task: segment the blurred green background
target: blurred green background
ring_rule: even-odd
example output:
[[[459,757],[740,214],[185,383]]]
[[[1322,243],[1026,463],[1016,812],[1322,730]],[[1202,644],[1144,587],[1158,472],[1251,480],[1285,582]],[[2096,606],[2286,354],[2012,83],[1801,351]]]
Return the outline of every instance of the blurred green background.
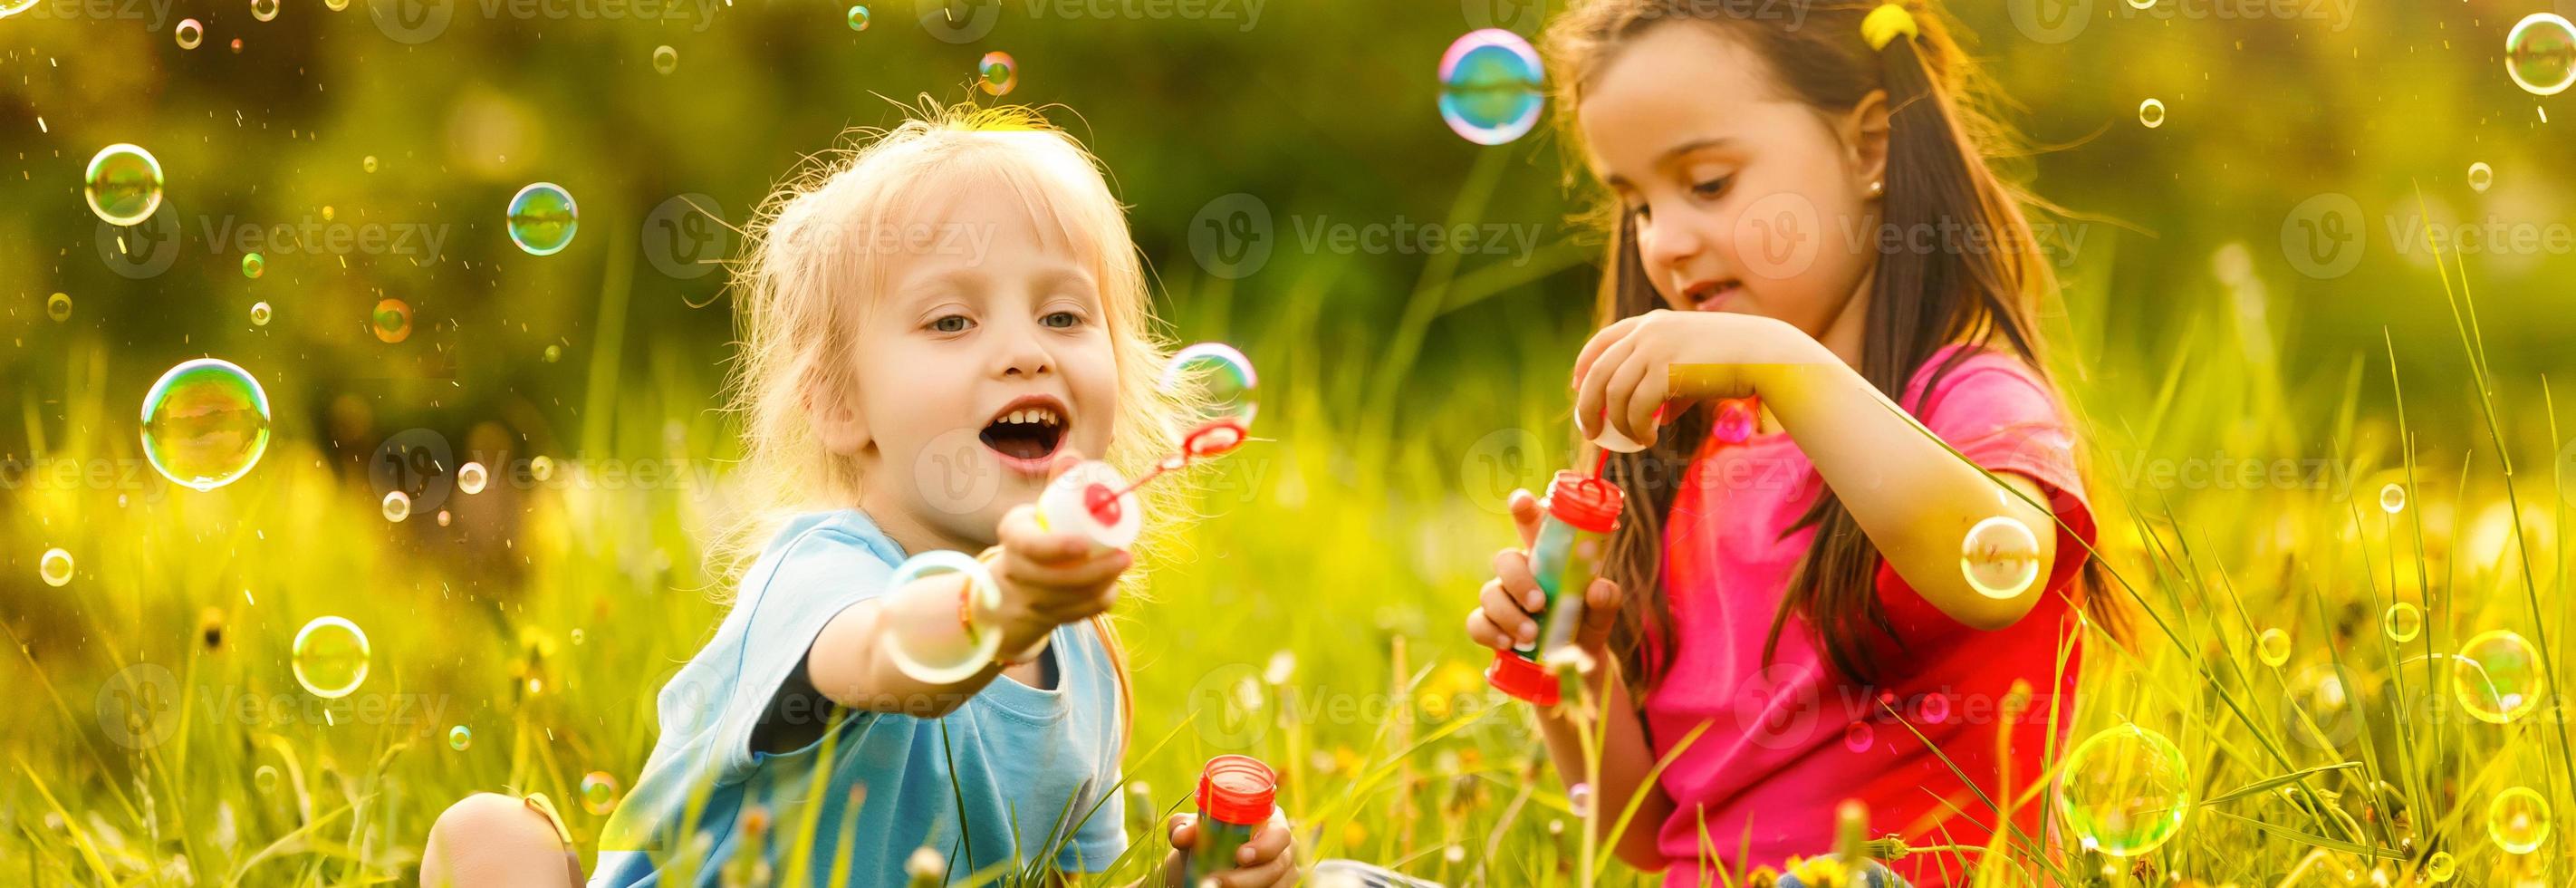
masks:
[[[1208,752],[1250,749],[1285,764],[1322,851],[1382,859],[1435,878],[1536,882],[1576,870],[1561,788],[1524,778],[1531,738],[1482,689],[1457,619],[1509,529],[1499,503],[1565,459],[1561,376],[1586,333],[1599,242],[1578,219],[1593,195],[1549,129],[1494,149],[1455,137],[1433,110],[1440,51],[1471,28],[1535,29],[1561,2],[878,3],[859,32],[840,6],[754,1],[652,7],[564,2],[288,3],[272,22],[239,3],[41,2],[0,25],[0,378],[20,409],[0,425],[0,504],[0,616],[18,653],[2,661],[13,790],[0,794],[1,844],[31,872],[96,881],[197,879],[338,882],[401,873],[435,810],[462,792],[513,785],[570,796],[587,771],[630,780],[651,742],[650,683],[694,649],[718,613],[699,548],[743,507],[721,480],[732,432],[716,398],[732,338],[722,265],[740,241],[686,205],[741,226],[777,180],[855,127],[892,126],[918,94],[964,101],[979,58],[1006,50],[1019,66],[1011,102],[1042,104],[1105,161],[1178,338],[1233,341],[1262,367],[1265,446],[1234,458],[1201,497],[1208,518],[1178,551],[1153,555],[1152,602],[1128,609],[1139,669],[1136,773],[1170,806]],[[2221,548],[2258,620],[2300,625],[2302,659],[2328,657],[2384,596],[2453,586],[2362,570],[2423,534],[2422,563],[2463,567],[2460,628],[2529,616],[2499,528],[2498,441],[2513,450],[2526,515],[2551,516],[2566,453],[2542,385],[2576,380],[2568,103],[2519,91],[2503,74],[2504,32],[2543,3],[2015,3],[1951,5],[2030,148],[2003,162],[2051,202],[2066,297],[2048,316],[2061,378],[2094,439],[2098,511],[2154,603],[2182,610],[2209,577],[2158,558],[2157,533]],[[144,744],[113,719],[122,669],[156,664],[191,701],[292,693],[285,639],[329,612],[355,618],[376,642],[370,688],[443,710],[349,728],[310,715],[189,722]],[[248,367],[273,399],[276,439],[259,469],[222,491],[193,493],[136,470],[135,407],[161,370],[207,354]],[[118,141],[152,150],[169,183],[159,213],[133,230],[102,225],[80,197],[89,156]],[[2332,460],[2349,486],[2252,491],[2152,484],[2135,466],[2232,458]],[[510,194],[536,180],[562,184],[580,203],[579,233],[557,256],[516,250],[501,225]],[[2225,719],[2173,701],[2116,706],[2128,718],[2168,710],[2177,740],[2238,784],[2270,773],[2229,758]],[[448,495],[443,478],[376,472],[386,448],[432,445],[497,468],[489,495]],[[1472,222],[1481,249],[1338,248],[1321,233]],[[2245,830],[2210,832],[2175,865],[2231,873],[2299,859],[2231,846],[2284,840]],[[2422,233],[2428,219],[2463,264],[2479,327],[2464,334]],[[2198,676],[2154,645],[2104,699]],[[2387,479],[2420,491],[2400,524],[2353,520]],[[387,344],[365,326],[384,297],[414,310],[413,334]],[[1300,718],[1299,698],[1378,702],[1378,717]],[[38,555],[60,546],[80,564],[68,587],[37,582]],[[415,489],[415,515],[386,524],[375,503],[394,484]],[[2403,476],[2392,359],[2422,475]],[[2241,651],[2239,627],[2187,626],[2192,646]],[[263,277],[241,274],[246,232],[269,240]],[[610,484],[644,460],[689,480]],[[2468,355],[2480,351],[2493,388],[2493,436]],[[2530,600],[2560,587],[2555,559],[2534,568]],[[183,17],[203,23],[203,45],[183,50],[171,33]],[[455,754],[441,740],[450,724],[472,725],[476,745]],[[111,477],[45,481],[66,459]],[[257,789],[259,768],[286,771],[293,791]],[[523,471],[539,455],[564,468],[543,482]],[[2168,110],[2154,129],[2137,118],[2148,97]]]

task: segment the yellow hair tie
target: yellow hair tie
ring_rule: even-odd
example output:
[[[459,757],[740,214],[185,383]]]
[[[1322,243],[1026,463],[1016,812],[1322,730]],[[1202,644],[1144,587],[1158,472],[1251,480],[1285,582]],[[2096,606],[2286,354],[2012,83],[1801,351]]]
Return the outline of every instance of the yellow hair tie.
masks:
[[[1861,26],[1863,36],[1873,50],[1882,50],[1901,33],[1908,37],[1920,36],[1917,23],[1913,15],[1897,2],[1889,2],[1879,6],[1866,16]]]

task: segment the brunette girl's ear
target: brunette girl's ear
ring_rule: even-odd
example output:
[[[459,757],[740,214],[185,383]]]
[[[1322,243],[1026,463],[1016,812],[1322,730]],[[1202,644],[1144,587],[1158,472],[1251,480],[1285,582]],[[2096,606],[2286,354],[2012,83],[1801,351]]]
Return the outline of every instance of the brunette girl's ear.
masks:
[[[1873,90],[1862,98],[1842,121],[1839,134],[1846,149],[1847,166],[1855,177],[1855,191],[1874,196],[1881,190],[1872,184],[1884,185],[1890,133],[1890,108],[1885,90]]]
[[[840,374],[807,373],[804,397],[808,415],[819,441],[829,452],[842,456],[855,456],[871,442],[872,438],[859,405],[856,387]]]

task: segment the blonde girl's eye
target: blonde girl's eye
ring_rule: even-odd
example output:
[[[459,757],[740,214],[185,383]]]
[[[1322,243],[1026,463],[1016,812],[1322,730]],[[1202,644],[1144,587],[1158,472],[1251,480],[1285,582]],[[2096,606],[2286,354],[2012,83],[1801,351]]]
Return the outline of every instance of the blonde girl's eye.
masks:
[[[1040,319],[1042,325],[1053,329],[1070,329],[1080,325],[1083,319],[1079,314],[1069,311],[1058,311],[1047,314]]]
[[[926,326],[932,331],[943,333],[959,333],[971,328],[973,322],[963,315],[954,314],[940,316],[932,321]]]

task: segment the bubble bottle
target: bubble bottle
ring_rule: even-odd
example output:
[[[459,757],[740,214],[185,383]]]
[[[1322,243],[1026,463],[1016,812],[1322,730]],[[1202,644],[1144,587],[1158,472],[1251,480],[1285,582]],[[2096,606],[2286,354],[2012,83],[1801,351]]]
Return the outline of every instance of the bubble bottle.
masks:
[[[1585,594],[1597,571],[1624,506],[1623,494],[1615,485],[1598,477],[1569,470],[1559,472],[1549,484],[1543,506],[1544,516],[1529,555],[1531,570],[1545,598],[1538,640],[1510,651],[1498,651],[1485,676],[1491,686],[1517,698],[1543,706],[1555,706],[1561,699],[1559,680],[1540,662],[1542,657],[1573,646],[1576,629],[1582,623]]]
[[[1236,853],[1272,818],[1278,779],[1273,769],[1257,759],[1242,755],[1220,755],[1207,762],[1197,789],[1196,843],[1183,862],[1183,884],[1193,884],[1216,873],[1236,867]]]

